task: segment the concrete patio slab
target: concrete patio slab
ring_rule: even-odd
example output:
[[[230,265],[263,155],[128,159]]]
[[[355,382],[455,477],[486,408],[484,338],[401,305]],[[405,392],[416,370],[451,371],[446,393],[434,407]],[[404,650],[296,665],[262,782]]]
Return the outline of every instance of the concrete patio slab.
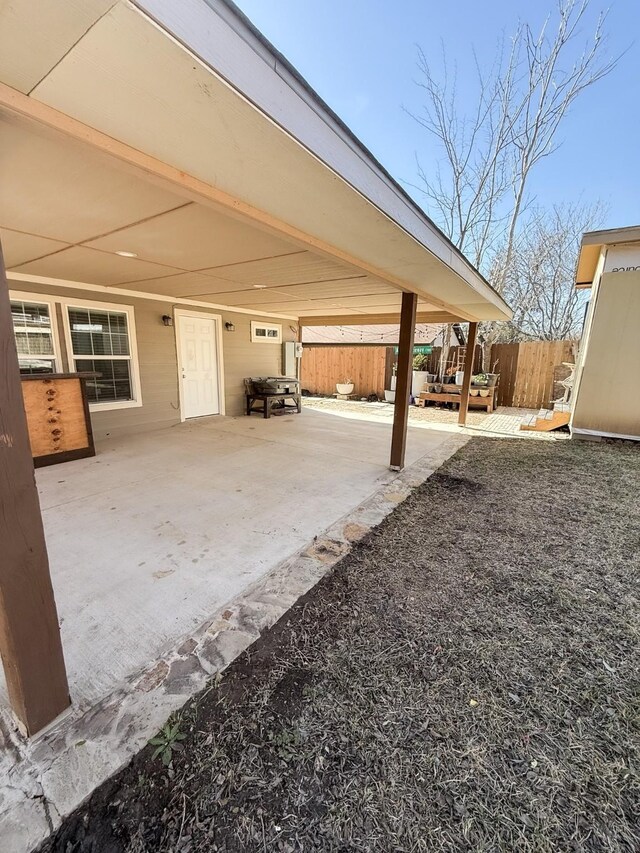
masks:
[[[305,410],[301,416],[205,419],[169,429],[103,441],[96,457],[39,470],[37,476],[73,704],[69,712],[41,736],[26,742],[17,733],[0,683],[0,832],[3,853],[22,853],[33,848],[103,780],[114,773],[155,733],[167,717],[248,646],[322,577],[363,535],[469,439],[465,435],[410,428],[406,469],[399,475],[387,469],[391,424],[338,418],[329,413]]]

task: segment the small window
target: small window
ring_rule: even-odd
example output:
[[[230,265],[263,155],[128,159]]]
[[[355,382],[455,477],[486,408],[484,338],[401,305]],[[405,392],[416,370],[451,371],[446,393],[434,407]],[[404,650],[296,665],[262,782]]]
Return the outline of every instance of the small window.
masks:
[[[252,342],[257,342],[280,343],[282,339],[282,326],[274,324],[266,324],[261,322],[251,321],[251,338]]]
[[[88,378],[86,384],[89,402],[93,404],[105,404],[111,408],[136,402],[131,324],[132,320],[130,309],[116,310],[99,307],[83,307],[68,305],[67,312],[72,369],[79,372],[88,372],[96,374],[95,378]]]
[[[55,338],[52,317],[52,304],[22,299],[11,299],[11,308],[15,338],[21,374],[29,374],[52,373],[56,372],[56,355]]]

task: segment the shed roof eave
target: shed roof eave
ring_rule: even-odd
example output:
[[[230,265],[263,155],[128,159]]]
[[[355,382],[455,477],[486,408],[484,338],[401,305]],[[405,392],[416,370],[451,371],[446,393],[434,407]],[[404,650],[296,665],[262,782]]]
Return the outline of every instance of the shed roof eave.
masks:
[[[632,242],[640,242],[640,224],[633,226],[626,226],[622,228],[608,229],[598,230],[584,233],[581,242],[581,246],[592,245],[609,245]]]
[[[640,242],[640,225],[611,229],[605,229],[583,233],[575,274],[575,286],[579,289],[589,289],[593,283],[596,274],[597,266],[602,250],[609,246]]]

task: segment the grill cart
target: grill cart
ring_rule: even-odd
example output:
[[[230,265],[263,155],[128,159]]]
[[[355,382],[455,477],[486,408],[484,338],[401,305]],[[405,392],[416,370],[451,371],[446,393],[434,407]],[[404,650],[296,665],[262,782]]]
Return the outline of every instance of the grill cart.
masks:
[[[276,414],[284,414],[288,411],[301,412],[301,404],[300,383],[298,379],[287,377],[253,377],[245,380],[247,407],[247,415],[251,415],[253,411],[262,412],[264,418],[269,418],[272,412]],[[253,404],[258,401],[262,402],[262,407],[255,409]]]

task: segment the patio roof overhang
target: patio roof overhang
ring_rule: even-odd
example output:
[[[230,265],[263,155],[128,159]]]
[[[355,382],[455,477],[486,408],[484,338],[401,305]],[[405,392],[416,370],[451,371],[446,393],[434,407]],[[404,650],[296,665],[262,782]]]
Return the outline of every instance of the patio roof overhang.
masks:
[[[508,306],[272,48],[260,38],[239,12],[225,2],[142,0],[136,3],[87,0],[81,8],[42,0],[36,21],[29,2],[11,4],[0,13],[0,103],[2,170],[0,197],[2,236],[10,279],[78,282],[287,317],[309,324],[398,322],[402,292],[416,293],[419,323],[509,319]],[[122,250],[138,257],[122,258]]]

